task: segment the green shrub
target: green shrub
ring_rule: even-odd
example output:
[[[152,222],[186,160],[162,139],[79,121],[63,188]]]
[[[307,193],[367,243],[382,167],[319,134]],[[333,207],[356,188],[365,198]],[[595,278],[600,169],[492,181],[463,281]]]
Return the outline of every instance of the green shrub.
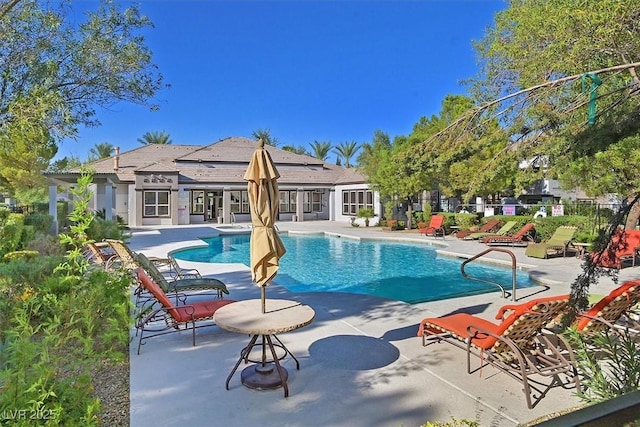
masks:
[[[29,225],[34,227],[36,233],[50,234],[50,232],[53,221],[53,217],[51,215],[39,213],[31,213],[24,218],[24,224]]]
[[[87,236],[94,241],[101,241],[105,239],[110,239],[123,240],[123,228],[117,221],[111,220],[108,221],[96,216],[87,229]]]
[[[76,208],[71,216],[73,223],[68,234],[59,237],[70,248],[65,258],[39,257],[29,261],[19,259],[0,265],[0,382],[2,389],[0,396],[0,411],[9,411],[18,408],[28,411],[46,410],[50,418],[45,425],[97,426],[101,402],[95,397],[90,373],[100,361],[109,360],[123,361],[128,353],[131,301],[128,292],[132,279],[130,272],[121,271],[116,273],[89,269],[79,250],[86,242],[86,232],[93,215],[87,213],[86,206],[91,197],[88,187],[91,182],[91,175],[83,173],[76,194]],[[48,264],[54,260],[58,261],[55,266]]]
[[[576,237],[576,241],[584,241],[588,242],[590,240],[582,240],[577,237],[579,235],[590,234],[591,227],[589,218],[582,216],[572,215],[570,216],[566,215],[557,217],[549,216],[540,218],[532,219],[535,224],[536,237],[538,241],[543,241],[551,237],[558,227],[563,226],[577,226]]]
[[[357,216],[361,218],[369,219],[374,217],[374,212],[373,208],[360,208],[357,213]]]
[[[67,228],[70,224],[68,219],[69,209],[69,202],[65,201],[57,201],[57,213],[58,229],[61,230]]]
[[[3,257],[3,262],[8,262],[20,259],[22,260],[29,261],[39,256],[40,255],[38,251],[28,250],[21,250],[19,251],[15,251],[7,253]]]
[[[21,214],[13,213],[9,213],[4,220],[0,221],[0,256],[4,256],[6,253],[20,249],[20,242],[21,244],[24,228],[24,216]]]
[[[57,236],[52,236],[47,234],[37,233],[34,239],[29,242],[24,249],[37,251],[40,255],[44,256],[51,255],[64,255],[64,248],[61,244]]]
[[[384,203],[384,215],[386,220],[390,220],[394,218],[393,217],[395,206],[395,202],[389,200]]]
[[[423,216],[422,220],[426,222],[429,220],[432,214],[432,208],[430,204],[429,203],[425,203],[423,207]]]
[[[24,225],[23,228],[19,245],[19,248],[25,248],[28,244],[30,242],[34,240],[36,235],[36,231],[34,226],[30,225]]]
[[[478,216],[475,214],[469,214],[457,213],[454,217],[455,225],[456,225],[463,229],[469,229],[479,224]]]
[[[627,331],[617,333],[607,330],[593,334],[578,333],[574,328],[570,328],[567,332],[568,339],[575,353],[578,370],[581,376],[582,391],[577,393],[581,399],[589,403],[595,403],[611,399],[640,389],[640,350],[632,334]]]

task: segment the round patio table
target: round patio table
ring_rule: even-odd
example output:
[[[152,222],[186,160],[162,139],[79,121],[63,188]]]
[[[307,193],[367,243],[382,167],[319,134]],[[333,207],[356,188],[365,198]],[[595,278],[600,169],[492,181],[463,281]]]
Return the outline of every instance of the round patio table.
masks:
[[[272,299],[267,299],[265,303],[266,311],[262,314],[262,305],[260,299],[233,302],[217,310],[214,316],[214,321],[220,328],[233,332],[252,336],[249,344],[241,350],[239,358],[226,380],[226,389],[229,390],[229,383],[242,361],[255,363],[241,371],[241,383],[247,387],[260,390],[274,389],[282,386],[284,390],[284,397],[288,397],[289,392],[287,383],[288,373],[285,368],[281,366],[280,361],[288,355],[296,362],[296,370],[300,369],[299,362],[276,335],[298,329],[310,324],[315,319],[315,311],[310,307],[295,301]],[[261,349],[259,361],[250,359],[251,353],[254,347]],[[280,356],[275,348],[280,349]]]

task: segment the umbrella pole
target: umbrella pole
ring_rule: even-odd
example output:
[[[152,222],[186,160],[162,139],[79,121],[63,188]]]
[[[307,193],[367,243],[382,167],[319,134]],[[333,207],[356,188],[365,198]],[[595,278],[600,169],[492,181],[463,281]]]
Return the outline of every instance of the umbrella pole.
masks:
[[[262,287],[261,285],[261,301],[262,313],[265,313],[266,311],[266,292],[265,287],[267,287],[263,285]]]

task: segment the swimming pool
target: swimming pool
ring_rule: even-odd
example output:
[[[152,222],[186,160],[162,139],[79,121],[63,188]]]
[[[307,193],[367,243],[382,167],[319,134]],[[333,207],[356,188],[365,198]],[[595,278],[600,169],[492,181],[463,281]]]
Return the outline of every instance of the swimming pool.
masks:
[[[293,292],[346,292],[376,296],[413,303],[437,300],[460,296],[500,291],[497,287],[464,278],[459,270],[463,259],[438,257],[434,248],[422,244],[371,240],[358,240],[329,236],[307,235],[289,235],[282,232],[281,237],[287,252],[280,262],[280,269],[274,281]],[[221,236],[203,239],[207,243],[207,247],[183,249],[173,252],[174,257],[181,260],[210,263],[240,263],[250,266],[250,234]],[[507,289],[511,289],[512,277],[511,269],[480,263],[469,263],[464,270],[470,275],[499,283]],[[518,289],[535,285],[525,272],[519,271],[517,275]]]

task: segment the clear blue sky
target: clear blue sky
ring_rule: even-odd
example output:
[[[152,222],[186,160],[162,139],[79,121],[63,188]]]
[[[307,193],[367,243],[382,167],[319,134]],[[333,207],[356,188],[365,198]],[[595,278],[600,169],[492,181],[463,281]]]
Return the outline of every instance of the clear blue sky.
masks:
[[[139,2],[141,12],[151,19],[155,27],[146,33],[146,42],[154,54],[154,59],[170,88],[161,90],[153,101],[161,107],[156,113],[142,106],[120,103],[107,110],[98,109],[99,128],[80,129],[79,141],[64,141],[56,158],[72,154],[86,160],[89,148],[106,141],[124,151],[141,146],[137,139],[149,131],[166,131],[175,143],[206,145],[230,136],[250,137],[257,128],[269,129],[280,145],[307,146],[315,140],[331,142],[334,146],[347,141],[370,142],[376,128],[392,136],[408,135],[420,117],[438,114],[445,95],[465,93],[460,80],[475,76],[478,70],[471,40],[478,40],[492,23],[495,12],[507,7],[504,1],[477,0],[369,1],[213,1],[150,0]],[[73,2],[74,6],[95,9],[97,1]]]

